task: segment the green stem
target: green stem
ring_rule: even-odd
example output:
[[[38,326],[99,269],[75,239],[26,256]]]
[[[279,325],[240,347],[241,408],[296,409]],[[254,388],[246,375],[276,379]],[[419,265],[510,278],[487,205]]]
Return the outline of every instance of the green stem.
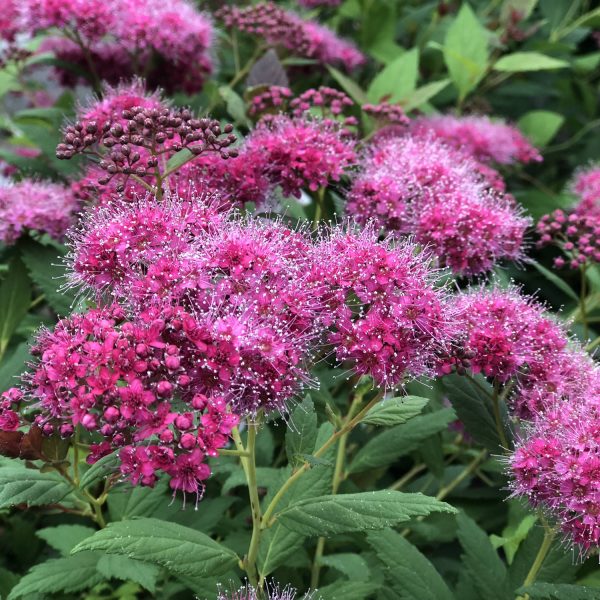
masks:
[[[325,201],[324,203],[325,193],[325,186],[318,189],[316,200],[315,211],[313,222],[313,231],[317,231],[320,221],[324,215]]]
[[[251,456],[248,452],[244,451],[229,449],[220,449],[219,451],[219,455],[235,456],[247,458]]]
[[[397,480],[389,489],[394,490],[399,490],[407,484],[412,478],[420,473],[426,469],[426,465],[422,463],[416,465],[411,469],[402,477]]]
[[[244,561],[244,565],[249,581],[254,587],[258,587],[259,581],[257,567],[257,561],[261,531],[261,519],[262,521],[260,502],[257,483],[255,453],[257,432],[260,424],[260,413],[254,421],[248,421],[248,435],[246,451],[249,456],[245,459],[246,465],[246,474],[250,500],[253,526],[251,539],[247,555]]]
[[[545,533],[544,538],[532,565],[524,581],[523,587],[531,586],[534,583],[548,553],[552,546],[556,533],[555,531],[545,524]],[[529,594],[522,595],[524,596],[519,596],[517,600],[525,600],[529,598]]]
[[[317,458],[321,456],[342,436],[353,429],[376,403],[380,401],[383,396],[383,392],[379,392],[360,412],[345,425],[331,436],[313,455]],[[264,513],[261,524],[262,528],[267,528],[272,525],[271,518],[279,502],[288,490],[310,467],[310,463],[306,462],[292,474],[274,496]]]
[[[247,62],[241,69],[237,71],[235,75],[229,83],[228,87],[232,88],[244,78],[248,74],[255,63],[264,51],[266,46],[259,45],[253,54]]]
[[[510,448],[508,440],[505,433],[504,426],[501,415],[500,410],[500,401],[499,386],[495,381],[494,386],[494,391],[492,395],[492,403],[494,418],[496,426],[497,431],[503,448],[507,450]]]

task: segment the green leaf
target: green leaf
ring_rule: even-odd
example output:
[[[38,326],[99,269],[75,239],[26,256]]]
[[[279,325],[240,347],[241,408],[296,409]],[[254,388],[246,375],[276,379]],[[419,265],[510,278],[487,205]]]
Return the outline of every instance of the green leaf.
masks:
[[[13,334],[19,324],[28,311],[31,297],[31,286],[27,272],[23,263],[18,256],[14,256],[11,261],[5,278],[0,285],[0,356],[4,353]]]
[[[63,499],[73,489],[67,482],[54,472],[43,473],[33,469],[28,469],[22,466],[0,467],[0,508],[4,508],[22,504],[29,506],[40,506],[57,503]]]
[[[20,576],[13,573],[4,568],[0,567],[0,598],[4,598],[8,596],[12,588],[19,582]]]
[[[457,534],[464,551],[463,564],[470,580],[481,596],[487,600],[513,600],[514,596],[511,592],[506,568],[493,547],[486,533],[471,519],[463,513],[458,513],[457,518],[458,527]]]
[[[536,270],[573,300],[579,303],[579,298],[575,291],[557,275],[552,272],[536,261],[531,259],[526,262],[533,266]]]
[[[15,600],[31,594],[41,594],[46,595],[60,593],[65,594],[91,588],[101,582],[103,578],[96,570],[99,555],[88,552],[75,556],[48,560],[31,568],[28,572],[11,591],[8,600]]]
[[[405,396],[389,399],[384,399],[373,407],[367,414],[362,421],[364,423],[386,426],[402,424],[421,413],[422,410],[429,401],[429,399],[416,396]]]
[[[338,554],[333,554],[321,557],[319,561],[321,565],[336,569],[347,577],[352,581],[366,581],[370,579],[370,571],[367,562],[359,554],[349,553],[342,553]]]
[[[376,104],[383,100],[392,103],[396,102],[407,96],[415,90],[418,74],[419,51],[415,48],[403,54],[397,58],[382,70],[374,79],[369,87],[367,94],[369,102]]]
[[[167,171],[170,172],[175,171],[181,166],[186,163],[193,158],[193,154],[186,148],[184,148],[176,153],[168,160],[167,165]]]
[[[441,576],[426,557],[400,534],[390,529],[385,529],[381,531],[369,532],[367,536],[368,541],[377,555],[388,568],[387,573],[392,583],[392,587],[402,600],[454,600],[453,595]]]
[[[490,538],[495,548],[502,547],[506,556],[509,566],[513,561],[516,553],[520,545],[526,538],[537,520],[537,516],[530,513],[528,509],[521,502],[514,500],[507,501],[509,511],[508,522],[502,531],[502,536],[491,535]]]
[[[80,481],[80,487],[84,489],[96,484],[105,479],[110,475],[116,473],[119,462],[117,453],[112,453],[103,457],[95,463],[85,472]]]
[[[36,531],[36,535],[42,539],[50,546],[59,552],[64,556],[69,556],[71,551],[76,545],[94,534],[96,530],[92,528],[81,525],[65,525],[67,524],[54,527],[49,527]]]
[[[493,69],[497,71],[508,72],[521,72],[558,69],[568,67],[570,64],[565,61],[553,58],[537,52],[515,52],[502,57],[494,64]]]
[[[63,260],[66,252],[53,245],[45,246],[33,240],[29,239],[18,243],[22,259],[33,281],[43,292],[47,301],[57,314],[64,316],[71,312],[76,300],[72,290],[64,290],[59,292],[58,288],[66,282],[66,269]]]
[[[315,600],[364,600],[372,595],[380,586],[376,583],[362,583],[354,582],[339,582],[319,588]]]
[[[308,535],[328,537],[335,534],[378,529],[404,522],[418,516],[425,516],[433,512],[457,512],[454,508],[433,498],[419,494],[409,494],[391,490],[376,491],[351,494],[323,496],[301,500],[292,504],[276,515],[277,520],[287,528]]]
[[[0,392],[5,391],[18,383],[18,376],[22,374],[26,369],[25,364],[31,358],[29,350],[29,342],[21,342],[15,349],[11,348],[0,364]]]
[[[349,472],[354,473],[376,468],[387,465],[414,450],[425,440],[435,434],[447,428],[449,423],[457,417],[452,409],[443,409],[438,411],[424,415],[415,417],[405,424],[393,427],[376,436],[366,443],[357,453],[350,465]]]
[[[219,93],[225,102],[227,111],[237,124],[241,124],[247,126],[251,125],[246,113],[246,109],[244,101],[230,86],[219,86]]]
[[[531,140],[533,144],[539,147],[544,147],[553,139],[564,122],[564,117],[558,113],[542,110],[536,110],[525,113],[517,123],[522,132]]]
[[[258,467],[256,470],[257,485],[261,488],[271,489],[279,483],[280,477],[280,469],[277,469],[269,467]],[[221,489],[221,494],[227,494],[234,488],[247,485],[247,480],[244,472],[241,468],[233,472],[225,481]]]
[[[488,62],[488,34],[481,24],[472,10],[467,3],[463,3],[457,16],[448,29],[443,48],[444,59],[451,79],[459,91],[459,99],[463,100],[471,90],[475,88],[485,73]]]
[[[411,93],[404,97],[400,103],[406,112],[410,111],[421,106],[433,98],[450,84],[450,79],[442,79],[442,80],[429,83],[422,86],[416,89]]]
[[[173,574],[211,576],[225,573],[237,564],[238,558],[232,551],[200,532],[174,523],[170,523],[151,518],[144,518],[134,520],[111,523],[105,528],[75,547],[73,553],[89,550],[97,550],[112,554],[118,554],[162,566]]]
[[[350,97],[357,103],[361,105],[369,102],[366,94],[359,85],[336,69],[330,66],[326,66],[331,75]]]
[[[152,593],[155,593],[156,582],[160,572],[156,566],[123,556],[105,555],[100,558],[97,565],[98,572],[108,579],[114,578],[126,581],[132,581],[137,583]]]
[[[600,591],[596,588],[592,588],[576,585],[547,583],[540,582],[527,586],[523,586],[515,592],[522,595],[527,594],[531,600],[598,600],[600,597]]]
[[[286,445],[286,454],[290,465],[302,463],[301,454],[312,454],[317,437],[317,416],[312,399],[308,395],[304,401],[297,406],[292,413],[287,427],[285,439]]]
[[[108,506],[111,520],[124,520],[139,517],[145,517],[152,516],[156,510],[166,503],[168,503],[167,494],[168,484],[166,480],[161,480],[152,488],[139,486],[132,489],[129,485],[123,486],[112,490],[108,498]]]
[[[464,425],[468,433],[478,442],[493,452],[498,452],[502,445],[498,433],[493,412],[491,394],[492,389],[482,376],[475,379],[483,389],[465,377],[454,374],[443,378],[442,383],[448,394],[448,397],[460,420]],[[509,433],[505,427],[505,432],[509,438]]]

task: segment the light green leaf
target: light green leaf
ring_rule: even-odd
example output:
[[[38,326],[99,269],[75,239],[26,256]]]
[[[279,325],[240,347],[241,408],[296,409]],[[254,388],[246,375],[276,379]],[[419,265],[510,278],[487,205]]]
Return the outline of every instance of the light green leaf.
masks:
[[[383,100],[392,103],[397,102],[408,95],[415,90],[418,74],[419,51],[416,48],[406,52],[397,58],[383,69],[374,79],[369,87],[367,94],[369,102],[377,104]]]
[[[387,573],[391,581],[392,588],[402,600],[454,600],[453,595],[441,576],[426,557],[400,534],[390,529],[385,529],[381,531],[369,532],[367,538],[373,549],[388,569]]]
[[[321,557],[319,562],[321,565],[336,569],[346,576],[350,581],[368,581],[370,578],[370,571],[367,562],[359,554],[349,553],[342,553],[338,554],[333,554]]]
[[[485,73],[488,62],[488,34],[468,4],[464,2],[457,16],[448,29],[443,48],[444,59],[451,79],[459,91],[459,99],[464,99],[469,92],[475,88]]]
[[[170,172],[175,171],[181,166],[189,161],[193,158],[193,154],[186,147],[176,153],[168,160],[167,165],[167,171]]]
[[[406,112],[410,111],[421,106],[433,98],[450,84],[450,79],[442,79],[442,80],[429,83],[418,88],[411,93],[404,97],[400,103]]]
[[[93,535],[96,531],[95,529],[81,525],[65,525],[67,524],[54,527],[49,527],[36,531],[36,535],[42,539],[50,546],[65,556],[69,556],[72,549],[80,542]]]
[[[506,568],[493,547],[486,533],[471,519],[463,513],[458,513],[457,518],[458,527],[457,534],[464,551],[463,564],[472,583],[482,597],[488,600],[514,600],[514,596],[511,592]]]
[[[330,66],[327,66],[328,71],[337,82],[354,101],[361,105],[369,102],[366,94],[359,85],[336,69]]]
[[[452,409],[443,409],[435,412],[415,417],[405,424],[393,427],[374,437],[365,444],[357,453],[350,465],[349,472],[354,473],[376,468],[390,464],[399,458],[418,448],[421,443],[433,435],[447,428],[449,423],[457,417]]]
[[[384,426],[391,426],[405,423],[410,419],[420,414],[425,405],[429,402],[429,399],[416,396],[405,396],[388,399],[384,399],[373,407],[367,414],[361,422],[365,423]]]
[[[62,500],[72,489],[70,485],[56,473],[50,472],[42,473],[33,469],[28,469],[23,466],[0,467],[0,508],[4,508],[22,504],[30,506],[39,506],[56,503]]]
[[[14,332],[21,321],[28,311],[31,297],[31,286],[27,272],[23,263],[18,256],[14,256],[11,261],[5,278],[0,285],[0,355],[3,354]]]
[[[283,526],[306,535],[321,536],[329,536],[337,534],[383,528],[407,521],[414,517],[427,515],[433,512],[456,512],[454,508],[433,498],[419,494],[409,494],[391,490],[380,490],[380,491],[324,496],[302,500],[294,503],[277,514],[276,518]]]
[[[241,124],[247,126],[251,125],[246,113],[246,109],[244,101],[230,86],[219,86],[219,93],[225,102],[227,111],[237,124]]]
[[[156,566],[123,556],[105,555],[100,558],[97,565],[98,572],[108,579],[114,578],[126,581],[132,581],[137,583],[152,593],[155,593],[156,581],[160,572]]]
[[[529,112],[522,116],[518,123],[519,128],[532,142],[535,146],[543,147],[547,145],[554,137],[564,122],[564,117],[558,113],[542,110],[536,110]]]
[[[202,533],[186,527],[152,518],[143,518],[130,521],[111,523],[105,528],[75,547],[73,553],[89,550],[97,550],[112,554],[118,554],[162,566],[173,574],[211,576],[222,574],[226,572],[237,564],[238,559],[234,552]]]
[[[31,594],[41,594],[45,595],[59,593],[65,594],[91,588],[101,582],[103,577],[95,570],[99,557],[96,553],[87,552],[76,556],[48,560],[31,568],[28,572],[11,591],[8,600],[15,600]]]
[[[531,71],[548,70],[564,68],[570,66],[567,62],[562,60],[553,58],[537,52],[515,52],[502,57],[494,64],[493,69],[497,71],[508,72],[520,72]]]
[[[286,455],[290,464],[298,464],[304,462],[299,458],[303,454],[312,454],[317,437],[317,416],[312,399],[308,395],[303,402],[296,406],[290,417],[285,437],[286,447]]]

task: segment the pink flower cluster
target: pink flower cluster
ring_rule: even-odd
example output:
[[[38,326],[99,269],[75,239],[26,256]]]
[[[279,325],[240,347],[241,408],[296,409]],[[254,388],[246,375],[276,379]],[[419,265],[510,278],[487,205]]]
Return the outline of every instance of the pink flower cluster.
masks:
[[[430,247],[443,265],[462,275],[476,275],[490,270],[501,259],[518,260],[522,257],[522,247],[529,220],[521,215],[511,198],[492,191],[488,183],[481,177],[473,160],[429,135],[377,138],[366,151],[361,170],[355,178],[347,198],[347,212],[363,224],[373,219],[377,225],[390,232],[414,235],[417,241]]]
[[[577,173],[575,178],[571,186],[572,191],[580,197],[578,205],[579,210],[588,214],[598,214],[600,211],[600,166],[595,165]]]
[[[416,135],[429,135],[431,132],[447,143],[467,153],[478,161],[505,164],[539,162],[542,158],[538,151],[523,135],[516,127],[499,120],[492,120],[485,116],[477,116],[457,117],[449,115],[421,117],[412,122],[410,131]]]
[[[264,2],[246,7],[226,6],[219,10],[217,14],[227,27],[237,29],[253,35],[259,36],[272,46],[281,46],[300,56],[314,59],[323,64],[340,65],[351,71],[367,62],[365,56],[350,42],[340,39],[333,31],[313,21],[303,19],[295,13],[286,10],[271,2]]]
[[[355,373],[372,377],[378,385],[391,388],[401,385],[406,378],[432,373],[437,354],[446,348],[455,332],[453,324],[453,309],[447,298],[445,289],[438,286],[438,274],[431,268],[427,255],[416,254],[413,243],[392,244],[391,239],[380,243],[371,227],[359,233],[335,229],[322,240],[317,250],[316,278],[325,284],[326,319],[333,328],[329,338],[338,360],[348,362]]]
[[[542,307],[513,289],[504,290],[496,289],[478,289],[460,294],[455,299],[457,312],[459,316],[461,336],[457,341],[456,346],[462,354],[466,350],[471,355],[470,368],[473,373],[479,373],[503,383],[516,376],[525,375],[546,364],[551,357],[555,357],[565,349],[568,341],[563,327],[549,318]],[[440,369],[444,373],[450,372],[455,363],[452,354],[447,361],[442,360]]]
[[[293,93],[288,87],[280,86],[270,86],[265,90],[252,97],[250,105],[248,109],[248,114],[253,117],[260,116],[266,113],[272,113],[276,114],[285,110],[290,99],[293,98]]]
[[[240,418],[230,412],[224,399],[216,395],[208,397],[195,392],[201,369],[202,352],[192,335],[197,324],[194,318],[181,309],[164,307],[147,309],[128,320],[120,306],[114,305],[74,315],[59,322],[53,331],[42,332],[31,352],[39,359],[25,379],[25,394],[34,400],[40,412],[35,421],[45,435],[57,432],[64,437],[70,436],[78,425],[101,436],[104,441],[93,445],[88,460],[91,464],[116,449],[119,453],[121,472],[134,484],[153,485],[161,471],[171,476],[171,488],[197,494],[210,471],[205,461],[227,443],[229,434]]]
[[[263,154],[268,177],[274,184],[282,187],[284,194],[299,197],[302,189],[316,190],[340,179],[347,169],[356,162],[355,143],[345,135],[343,130],[330,120],[320,120],[308,118],[292,118],[282,115],[260,121],[258,125],[246,140],[244,147],[247,151]]]
[[[552,399],[525,430],[510,461],[510,469],[514,478],[512,485],[514,495],[527,498],[533,506],[543,509],[583,552],[600,545],[600,374],[596,368],[591,370],[586,385],[576,393]]]
[[[65,2],[58,0],[23,0],[21,8],[20,30],[31,33],[50,28],[58,28],[65,37],[52,39],[45,43],[42,50],[53,50],[59,58],[88,67],[87,56],[91,57],[98,77],[115,84],[123,78],[144,72],[153,87],[160,85],[168,90],[180,90],[190,93],[200,90],[205,77],[214,70],[210,53],[214,40],[214,32],[210,19],[196,10],[187,0],[72,0]],[[73,77],[65,72],[65,80]]]
[[[375,118],[380,124],[387,125],[408,125],[410,121],[400,105],[392,104],[386,102],[382,102],[377,104],[364,104],[361,109],[367,114]]]
[[[0,186],[0,240],[7,245],[14,244],[20,236],[28,230],[32,230],[47,233],[55,239],[62,239],[67,229],[74,221],[75,215],[79,208],[79,203],[69,189],[61,184],[26,180],[16,183],[10,183]]]
[[[257,590],[247,583],[246,585],[236,590],[223,591],[220,587],[217,600],[259,600],[259,596]],[[266,595],[260,596],[268,600],[295,600],[297,596],[296,590],[288,585],[282,588],[275,584],[267,584]],[[303,600],[311,600],[314,595],[310,592],[302,596]]]

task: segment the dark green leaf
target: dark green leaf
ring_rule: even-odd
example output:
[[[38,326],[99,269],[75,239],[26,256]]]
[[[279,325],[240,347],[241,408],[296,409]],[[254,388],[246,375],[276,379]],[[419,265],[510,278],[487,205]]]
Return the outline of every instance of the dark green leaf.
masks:
[[[143,518],[134,520],[112,523],[74,548],[73,553],[89,550],[97,550],[112,554],[118,554],[162,566],[173,574],[211,576],[225,573],[237,564],[238,558],[232,551],[200,532],[174,523],[170,523],[151,518]]]
[[[359,472],[387,465],[414,450],[425,440],[446,428],[456,417],[453,409],[443,409],[432,413],[415,417],[405,424],[393,427],[374,437],[359,450],[350,466],[350,472]]]
[[[526,261],[533,266],[536,270],[557,287],[567,295],[571,298],[577,302],[579,302],[578,296],[560,277],[544,267],[535,260]]]
[[[419,494],[408,494],[391,490],[382,490],[378,491],[349,494],[324,496],[297,501],[276,515],[276,519],[287,528],[307,535],[328,536],[343,533],[383,528],[406,521],[414,517],[427,515],[433,512],[455,512],[454,508],[433,498]]]
[[[97,567],[98,572],[108,579],[114,578],[126,581],[132,581],[137,583],[149,591],[155,593],[156,582],[159,575],[159,570],[155,565],[146,563],[124,556],[117,556],[109,554],[101,557],[98,562]]]
[[[457,518],[458,528],[457,532],[459,540],[464,550],[463,561],[464,568],[468,571],[469,578],[481,596],[487,600],[514,600],[514,596],[511,592],[506,568],[493,547],[486,533],[471,519],[463,513],[458,513]]]
[[[8,600],[15,600],[31,594],[43,594],[46,598],[48,594],[69,593],[91,588],[99,583],[104,578],[97,572],[96,567],[99,557],[97,553],[87,552],[77,556],[48,560],[32,568],[11,591]]]
[[[371,596],[379,587],[377,583],[342,582],[338,582],[318,589],[317,600],[365,600]]]
[[[103,457],[91,466],[83,475],[80,482],[80,487],[84,489],[96,484],[105,479],[110,475],[116,473],[118,470],[119,461],[117,453],[112,453]]]
[[[402,600],[453,600],[454,596],[439,573],[421,552],[400,534],[390,529],[386,529],[381,531],[369,532],[367,538],[373,549],[386,566],[392,586]]]
[[[527,594],[531,600],[600,600],[600,590],[596,588],[592,588],[576,585],[547,583],[539,582],[531,585],[522,587],[517,590],[517,593],[522,595]]]
[[[42,473],[33,469],[28,469],[23,466],[0,467],[0,508],[10,507],[20,504],[25,504],[29,506],[40,506],[59,502],[72,490],[71,486],[57,474],[53,472]]]
[[[356,581],[367,581],[371,578],[369,568],[365,560],[359,554],[349,553],[341,553],[339,554],[333,554],[321,557],[320,564],[337,570],[346,576],[349,580]]]
[[[29,350],[29,342],[22,342],[15,349],[11,348],[0,364],[0,393],[18,384],[18,378],[26,369],[26,362],[31,358]]]
[[[31,286],[27,272],[23,263],[18,256],[13,256],[7,273],[5,278],[0,285],[0,356],[4,353],[13,334],[22,319],[28,312],[31,296]]]
[[[48,527],[37,531],[36,535],[42,539],[50,546],[65,556],[69,556],[71,551],[78,543],[91,536],[97,531],[95,529],[81,525],[69,525],[65,524],[54,527]]]

